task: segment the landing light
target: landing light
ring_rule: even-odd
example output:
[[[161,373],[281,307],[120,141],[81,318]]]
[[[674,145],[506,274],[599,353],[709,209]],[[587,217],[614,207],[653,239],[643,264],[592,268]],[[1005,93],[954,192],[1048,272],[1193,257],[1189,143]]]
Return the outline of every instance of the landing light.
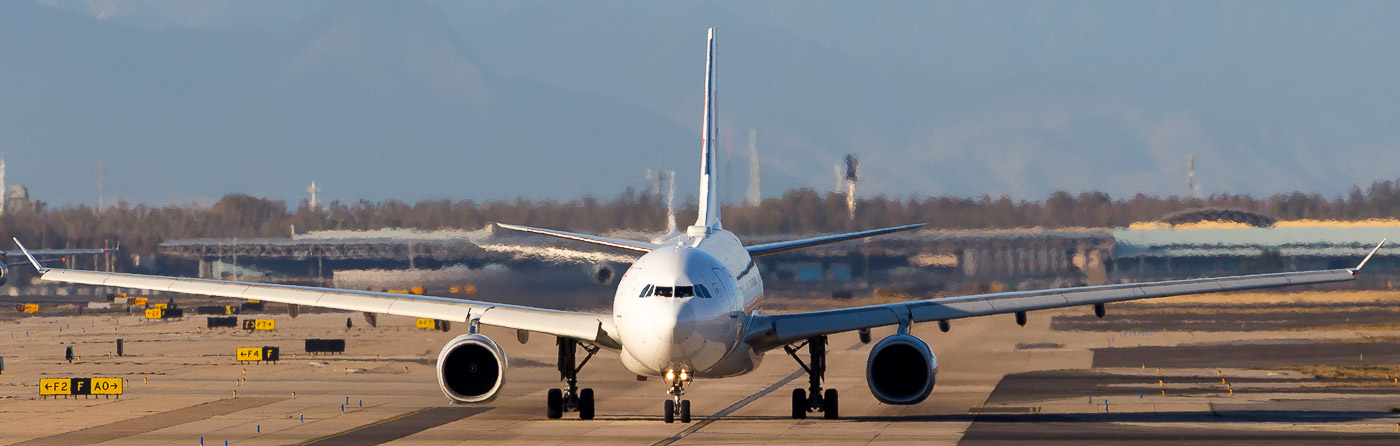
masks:
[[[675,374],[673,370],[667,370],[665,377],[666,380],[670,381],[675,379]]]
[[[681,381],[687,381],[689,380],[689,376],[687,372],[683,370],[680,373],[679,377]]]

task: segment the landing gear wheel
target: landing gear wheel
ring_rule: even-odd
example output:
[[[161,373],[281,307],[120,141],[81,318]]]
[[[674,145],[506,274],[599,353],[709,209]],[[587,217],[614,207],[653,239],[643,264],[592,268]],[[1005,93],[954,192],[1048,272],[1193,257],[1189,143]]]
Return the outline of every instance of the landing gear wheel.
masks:
[[[674,423],[675,419],[675,402],[671,400],[666,400],[664,403],[664,422],[669,424],[670,423]]]
[[[824,393],[821,385],[826,368],[826,354],[827,336],[815,336],[797,344],[783,346],[784,350],[797,362],[808,375],[809,381],[808,389],[794,389],[792,399],[793,419],[804,419],[808,412],[822,411],[826,419],[834,419],[838,417],[836,391],[828,388]],[[808,362],[804,362],[797,352],[805,347],[808,351]]]
[[[806,390],[798,388],[793,390],[792,397],[792,419],[805,419],[808,407],[807,404]]]
[[[838,406],[838,393],[836,389],[826,389],[824,397],[821,403],[825,419],[836,419],[839,417]]]
[[[574,339],[559,337],[556,342],[558,349],[558,367],[560,374],[560,379],[565,385],[563,389],[550,389],[548,395],[548,418],[553,419],[561,418],[564,411],[578,411],[581,419],[585,420],[594,419],[594,398],[592,389],[579,389],[577,379],[578,372],[583,368],[599,349],[597,345],[587,344]],[[578,360],[576,352],[581,345],[587,354],[581,361]]]
[[[590,388],[583,388],[580,393],[577,409],[581,420],[590,420],[594,418],[594,391]]]
[[[682,400],[680,407],[680,419],[681,423],[691,423],[690,400]]]
[[[547,417],[550,419],[558,419],[562,417],[563,409],[563,401],[562,390],[557,388],[552,388],[548,390],[547,397]]]

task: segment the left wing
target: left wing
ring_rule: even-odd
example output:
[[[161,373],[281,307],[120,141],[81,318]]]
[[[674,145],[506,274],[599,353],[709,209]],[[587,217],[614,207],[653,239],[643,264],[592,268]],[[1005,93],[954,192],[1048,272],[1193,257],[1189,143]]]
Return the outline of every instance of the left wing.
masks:
[[[115,252],[117,249],[40,249],[28,251],[31,255],[38,257],[59,256],[79,255],[102,254],[109,252]],[[0,255],[7,257],[23,258],[25,256],[23,252],[7,251],[0,251]]]
[[[622,239],[612,238],[548,229],[530,227],[500,223],[495,223],[499,226],[507,229],[544,235],[594,244],[638,252],[646,253],[656,249],[659,245],[653,243]]]
[[[832,235],[796,240],[763,244],[745,247],[751,257],[755,257],[814,246],[833,243],[915,229],[925,226],[926,224],[920,223],[858,232]]]
[[[611,315],[543,309],[513,305],[435,297],[352,290],[242,282],[49,268],[42,267],[31,255],[29,259],[39,271],[41,280],[92,285],[165,291],[179,293],[259,300],[313,307],[322,307],[371,313],[435,319],[467,323],[475,320],[482,324],[542,333],[593,342],[605,347],[620,349]]]
[[[1130,284],[1124,284],[975,295],[820,311],[754,316],[745,340],[759,352],[811,337],[876,327],[1000,314],[1170,296],[1346,281],[1353,280],[1363,266],[1386,241],[1381,241],[1356,268],[1250,275]]]

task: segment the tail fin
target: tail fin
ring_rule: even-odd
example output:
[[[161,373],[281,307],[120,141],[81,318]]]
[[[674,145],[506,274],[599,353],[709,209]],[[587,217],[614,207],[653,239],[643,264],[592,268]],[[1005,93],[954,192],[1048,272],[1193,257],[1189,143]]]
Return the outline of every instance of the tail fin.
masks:
[[[704,115],[702,121],[702,161],[700,181],[699,204],[698,216],[695,226],[706,228],[706,231],[720,229],[720,198],[717,193],[718,182],[715,178],[715,157],[714,142],[716,134],[715,126],[713,62],[714,54],[714,28],[709,28],[708,39],[705,84],[705,92]]]

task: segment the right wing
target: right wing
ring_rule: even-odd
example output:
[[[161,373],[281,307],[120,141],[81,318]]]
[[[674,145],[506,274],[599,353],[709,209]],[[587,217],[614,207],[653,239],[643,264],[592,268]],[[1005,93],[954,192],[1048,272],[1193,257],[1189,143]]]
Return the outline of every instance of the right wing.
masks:
[[[547,229],[522,226],[500,223],[495,223],[501,227],[518,231],[533,233],[617,248],[645,253],[655,250],[659,245],[653,243],[622,239],[604,237]]]
[[[31,261],[39,272],[41,280],[92,285],[152,290],[243,299],[253,299],[311,307],[319,307],[421,318],[428,318],[466,323],[475,320],[482,324],[542,333],[592,342],[617,350],[620,346],[611,315],[544,309],[513,305],[435,297],[352,290],[132,274],[50,268],[45,268],[30,255]]]
[[[1084,305],[1181,295],[1346,281],[1353,280],[1365,264],[1386,241],[1382,240],[1355,268],[1194,279],[986,294],[798,313],[759,315],[752,318],[746,340],[757,351],[761,352],[811,337],[883,326],[907,324]]]

